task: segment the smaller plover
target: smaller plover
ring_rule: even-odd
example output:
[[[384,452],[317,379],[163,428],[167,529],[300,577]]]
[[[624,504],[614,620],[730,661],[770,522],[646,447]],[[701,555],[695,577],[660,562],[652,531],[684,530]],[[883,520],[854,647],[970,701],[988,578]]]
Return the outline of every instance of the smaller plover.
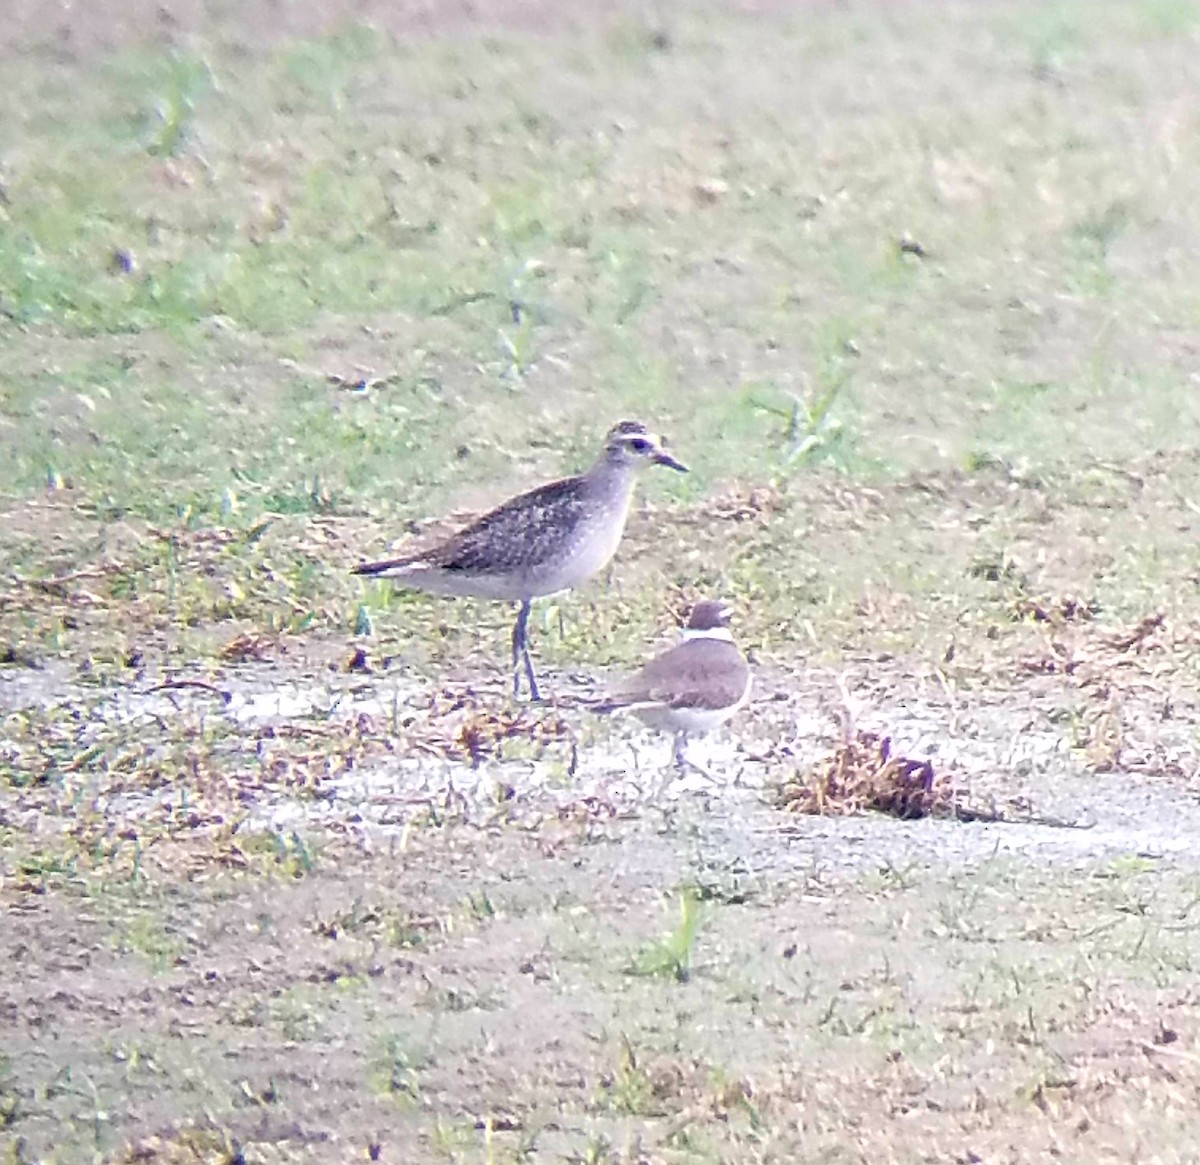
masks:
[[[696,603],[683,630],[683,641],[650,661],[605,699],[591,707],[598,712],[630,711],[653,729],[674,734],[674,763],[680,770],[690,767],[683,750],[688,736],[705,734],[731,719],[748,701],[752,679],[748,663],[733,641],[730,629],[731,611],[727,603],[706,598]]]
[[[520,604],[512,636],[513,691],[519,695],[522,665],[532,700],[541,699],[528,646],[528,626],[532,599],[572,589],[600,571],[610,561],[623,535],[638,470],[655,463],[685,473],[687,468],[666,451],[664,439],[652,435],[640,421],[622,421],[611,428],[598,460],[585,473],[547,484],[508,500],[449,538],[424,551],[353,567],[354,574],[395,579],[400,585],[433,593],[514,601]]]

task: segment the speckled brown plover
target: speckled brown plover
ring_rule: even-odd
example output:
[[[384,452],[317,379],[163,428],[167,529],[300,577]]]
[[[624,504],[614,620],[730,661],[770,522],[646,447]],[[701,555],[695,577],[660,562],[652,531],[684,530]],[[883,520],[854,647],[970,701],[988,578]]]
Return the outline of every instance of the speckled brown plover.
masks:
[[[687,737],[710,732],[732,718],[747,703],[753,678],[746,660],[733,641],[730,629],[731,611],[727,603],[706,598],[696,603],[683,630],[683,641],[653,659],[592,709],[600,713],[631,711],[652,729],[674,734],[673,761],[680,770],[690,767],[684,752]]]
[[[513,601],[520,604],[512,636],[513,691],[518,696],[522,665],[533,701],[541,699],[528,646],[528,623],[533,599],[574,588],[599,571],[611,560],[623,534],[638,470],[653,463],[686,473],[686,467],[667,452],[664,441],[637,421],[621,421],[609,431],[603,451],[593,466],[581,475],[555,481],[510,499],[446,540],[422,552],[355,566],[354,574],[395,579],[401,585],[433,593]]]

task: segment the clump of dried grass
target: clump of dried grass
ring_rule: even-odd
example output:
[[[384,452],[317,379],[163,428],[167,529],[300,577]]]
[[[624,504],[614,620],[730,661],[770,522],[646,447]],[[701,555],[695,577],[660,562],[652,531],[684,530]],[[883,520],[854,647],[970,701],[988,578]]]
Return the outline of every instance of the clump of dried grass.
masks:
[[[553,713],[534,716],[522,708],[515,712],[482,710],[472,713],[461,725],[452,740],[447,741],[446,755],[462,760],[468,760],[477,769],[488,757],[499,757],[506,742],[519,740],[541,747],[574,739],[571,727],[561,716]]]
[[[576,733],[572,722],[554,705],[523,705],[512,707],[503,703],[502,686],[491,689],[449,685],[431,693],[427,698],[397,707],[387,733],[392,751],[409,756],[431,756],[480,767],[487,759],[503,759],[512,743],[523,757],[539,757],[554,746],[567,745],[569,759],[568,772],[573,774],[576,761]]]
[[[1036,824],[1059,828],[1090,828],[1094,822],[1085,823],[1034,813],[1026,798],[1013,798],[1006,807],[973,805],[962,798],[945,775],[936,773],[930,760],[917,760],[893,753],[891,737],[853,729],[831,753],[806,771],[797,771],[776,789],[776,806],[790,812],[813,815],[848,816],[874,810],[905,821],[931,817],[951,818],[963,822]]]
[[[935,815],[957,815],[958,806],[946,782],[936,774],[930,760],[918,761],[893,752],[890,737],[857,730],[830,754],[806,771],[798,772],[780,787],[777,800],[780,807],[795,813],[826,815],[850,815],[872,810],[909,820]]]

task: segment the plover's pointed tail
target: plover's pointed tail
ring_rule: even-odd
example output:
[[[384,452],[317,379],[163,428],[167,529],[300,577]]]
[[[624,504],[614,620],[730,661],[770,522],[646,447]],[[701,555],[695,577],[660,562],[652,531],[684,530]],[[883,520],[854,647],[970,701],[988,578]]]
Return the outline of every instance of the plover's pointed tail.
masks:
[[[659,706],[659,702],[645,699],[612,697],[605,697],[583,702],[581,706],[590,713],[601,715],[609,715],[620,712],[635,712],[641,709]]]
[[[403,577],[419,571],[425,565],[418,559],[410,556],[406,557],[361,563],[351,568],[351,573],[355,575],[374,577]]]

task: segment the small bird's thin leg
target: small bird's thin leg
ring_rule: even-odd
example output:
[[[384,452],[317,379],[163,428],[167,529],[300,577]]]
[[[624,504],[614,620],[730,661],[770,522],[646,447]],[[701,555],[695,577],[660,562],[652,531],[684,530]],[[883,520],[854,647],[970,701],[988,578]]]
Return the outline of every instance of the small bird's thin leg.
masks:
[[[683,777],[689,772],[693,772],[711,782],[715,781],[712,773],[686,756],[685,748],[687,736],[683,731],[675,734],[673,754],[673,764],[678,776]]]
[[[684,749],[687,734],[678,731],[674,737],[673,744],[672,761],[671,765],[664,769],[648,798],[650,802],[655,803],[661,800],[674,780],[683,778],[691,766],[686,757]]]
[[[542,698],[537,683],[535,675],[531,656],[527,641],[523,649],[523,657],[526,675],[530,692],[530,697],[532,702],[541,702]]]
[[[531,600],[524,600],[521,604],[513,631],[512,642],[513,676],[513,689],[514,697],[519,696],[521,668],[523,664],[532,700],[539,703],[541,699],[535,676],[531,656],[529,651],[527,630],[531,611]]]
[[[523,652],[526,645],[528,619],[530,615],[531,605],[530,601],[523,601],[520,606],[513,630],[512,637],[513,697],[519,697],[520,689],[520,670]]]

